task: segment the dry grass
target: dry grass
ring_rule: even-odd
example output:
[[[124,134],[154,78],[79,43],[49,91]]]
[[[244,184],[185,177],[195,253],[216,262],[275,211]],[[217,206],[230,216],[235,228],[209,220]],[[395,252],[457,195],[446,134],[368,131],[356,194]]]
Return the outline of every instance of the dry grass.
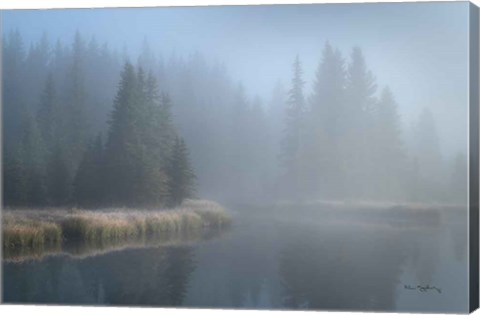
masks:
[[[229,215],[222,206],[215,202],[210,201],[206,200],[186,200],[182,205],[186,210],[191,209],[202,218],[203,223],[210,226],[219,227],[225,226],[231,224],[231,219]]]
[[[3,239],[3,247],[7,249],[20,248],[38,248],[48,244],[57,244],[67,241],[82,241],[99,245],[114,244],[130,240],[160,238],[168,239],[176,235],[182,234],[197,233],[205,228],[220,228],[230,223],[230,218],[225,209],[215,202],[202,200],[186,200],[181,207],[173,209],[141,210],[133,209],[69,210],[50,209],[46,210],[8,210],[4,212],[2,225]]]
[[[62,232],[58,224],[53,223],[53,222],[33,220],[23,216],[17,216],[11,213],[6,213],[3,218],[2,229],[3,234],[2,237],[4,247],[14,248],[15,247],[22,247],[41,248],[45,246],[51,246],[60,243],[62,238]]]

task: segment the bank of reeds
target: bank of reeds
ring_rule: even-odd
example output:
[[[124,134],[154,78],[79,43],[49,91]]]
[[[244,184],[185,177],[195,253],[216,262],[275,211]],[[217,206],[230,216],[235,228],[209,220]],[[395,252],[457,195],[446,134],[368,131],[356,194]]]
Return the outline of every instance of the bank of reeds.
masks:
[[[70,241],[82,241],[90,243],[97,243],[102,245],[119,243],[128,240],[162,238],[167,240],[180,234],[189,234],[198,233],[207,228],[221,228],[230,224],[230,218],[227,212],[216,202],[202,200],[187,200],[180,207],[173,209],[144,210],[134,209],[68,210],[53,209],[47,210],[4,210],[2,225],[3,247],[8,249],[29,248],[40,248]]]
[[[3,215],[2,230],[2,236],[3,246],[12,248],[15,247],[21,247],[42,248],[46,246],[53,246],[61,242],[62,236],[62,232],[60,227],[58,224],[51,222],[34,220],[22,215],[19,216],[13,213],[6,213]]]

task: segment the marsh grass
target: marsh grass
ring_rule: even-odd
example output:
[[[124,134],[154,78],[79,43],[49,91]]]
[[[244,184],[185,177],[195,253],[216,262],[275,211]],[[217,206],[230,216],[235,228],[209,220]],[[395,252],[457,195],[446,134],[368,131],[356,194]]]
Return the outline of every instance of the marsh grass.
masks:
[[[9,213],[4,215],[3,219],[2,228],[3,236],[2,234],[3,247],[16,248],[20,247],[25,248],[39,248],[55,246],[61,242],[62,238],[62,232],[60,226],[52,222],[35,220],[22,216],[16,216],[15,214]]]
[[[54,255],[64,255],[76,259],[83,259],[118,251],[129,249],[141,248],[181,246],[190,246],[197,243],[220,237],[226,233],[227,229],[203,229],[199,231],[192,232],[174,235],[170,235],[167,237],[161,237],[146,239],[139,238],[137,239],[128,239],[112,243],[101,243],[78,241],[64,242],[61,246],[38,248],[10,248],[4,252],[3,258],[4,262],[21,263],[36,260],[41,260],[46,257]]]
[[[26,250],[41,251],[46,247],[54,247],[69,242],[83,242],[91,246],[106,247],[127,242],[131,240],[137,241],[157,239],[166,241],[184,236],[192,236],[199,235],[206,229],[216,229],[224,227],[230,224],[230,218],[225,209],[215,202],[202,200],[187,200],[180,207],[173,209],[142,210],[134,209],[66,210],[53,209],[45,210],[8,210],[3,212],[2,231],[4,251],[19,252]]]
[[[324,222],[339,224],[373,225],[376,227],[383,225],[389,228],[394,227],[404,229],[424,227],[437,227],[444,223],[446,220],[451,221],[466,213],[465,206],[450,204],[408,203],[354,201],[315,201],[297,204],[285,202],[279,203],[275,206],[274,211],[285,215],[296,213],[287,217],[293,220],[320,220]]]

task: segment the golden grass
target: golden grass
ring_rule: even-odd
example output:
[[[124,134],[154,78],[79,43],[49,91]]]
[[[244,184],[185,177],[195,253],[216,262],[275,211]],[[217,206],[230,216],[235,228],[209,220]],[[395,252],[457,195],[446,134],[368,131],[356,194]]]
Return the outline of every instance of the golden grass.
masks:
[[[4,212],[2,225],[3,239],[3,247],[7,249],[30,247],[28,248],[38,248],[48,244],[57,244],[67,241],[80,241],[102,245],[119,243],[128,240],[159,238],[169,239],[173,236],[181,234],[197,233],[206,228],[220,228],[230,223],[230,218],[227,212],[216,202],[202,200],[187,200],[180,207],[173,209],[141,210],[135,209],[70,210],[61,211],[57,209],[43,210],[8,210]]]
[[[46,221],[39,221],[26,218],[22,216],[18,217],[10,213],[4,215],[3,219],[2,230],[3,233],[2,238],[4,247],[14,248],[15,247],[22,247],[41,248],[45,246],[51,246],[60,243],[62,238],[62,233],[58,224]]]

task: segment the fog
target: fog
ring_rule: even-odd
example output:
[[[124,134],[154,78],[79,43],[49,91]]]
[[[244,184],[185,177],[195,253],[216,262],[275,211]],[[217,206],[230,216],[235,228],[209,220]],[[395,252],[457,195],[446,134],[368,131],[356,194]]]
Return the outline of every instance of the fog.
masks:
[[[108,121],[125,60],[152,72],[158,81],[159,90],[169,94],[172,103],[173,123],[186,142],[197,179],[197,193],[208,197],[242,200],[250,198],[267,199],[338,199],[342,198],[450,202],[466,201],[466,167],[468,96],[468,3],[444,3],[241,6],[220,7],[50,10],[4,11],[2,15],[4,52],[4,113],[11,125],[18,118],[17,128],[4,129],[6,154],[15,151],[14,144],[21,137],[23,114],[15,114],[15,101],[35,116],[48,73],[52,74],[59,95],[68,90],[70,65],[75,58],[75,35],[85,50],[82,62],[89,127],[86,137],[108,134]],[[328,64],[338,62],[344,75],[339,94],[334,96]],[[12,45],[15,32],[21,36],[24,70],[15,69],[8,56],[18,56]],[[298,55],[302,84],[301,98],[292,94],[292,67]],[[336,113],[328,108],[337,108],[338,95],[348,104],[359,103],[362,112]],[[48,55],[38,68],[28,66],[43,39]],[[368,122],[362,118],[370,104],[376,120],[374,129],[367,131]],[[73,178],[84,150],[80,147],[69,167]],[[24,80],[17,84],[9,74],[26,70]],[[356,91],[351,77],[358,69],[359,86],[366,91]],[[383,140],[385,151],[370,154]],[[67,94],[60,97],[65,105],[73,102]],[[17,93],[26,95],[23,100],[14,99]],[[315,107],[321,108],[315,121]],[[302,114],[294,114],[296,106]],[[98,50],[102,57],[93,57]]]
[[[287,84],[290,79],[290,64],[297,53],[301,56],[304,66],[308,90],[320,57],[322,47],[327,39],[346,54],[355,45],[359,45],[363,50],[370,68],[376,76],[380,84],[388,84],[398,99],[400,112],[406,122],[418,115],[422,107],[427,106],[438,112],[437,119],[440,124],[450,126],[439,130],[445,152],[450,149],[463,150],[466,146],[466,127],[464,120],[467,100],[468,40],[468,6],[462,3],[435,4],[419,3],[418,4],[314,5],[240,6],[228,7],[86,9],[72,10],[28,10],[4,12],[4,34],[13,29],[19,29],[27,42],[38,40],[45,30],[50,38],[70,42],[77,29],[88,38],[95,36],[99,42],[107,41],[114,48],[127,51],[133,57],[140,52],[144,37],[148,40],[153,50],[167,57],[172,53],[187,54],[196,51],[203,52],[208,59],[224,62],[235,79],[243,82],[251,94],[268,97],[277,79]]]
[[[81,304],[274,309],[311,309],[464,313],[468,308],[468,192],[469,2],[256,6],[2,11],[2,221],[4,296],[5,303]]]

